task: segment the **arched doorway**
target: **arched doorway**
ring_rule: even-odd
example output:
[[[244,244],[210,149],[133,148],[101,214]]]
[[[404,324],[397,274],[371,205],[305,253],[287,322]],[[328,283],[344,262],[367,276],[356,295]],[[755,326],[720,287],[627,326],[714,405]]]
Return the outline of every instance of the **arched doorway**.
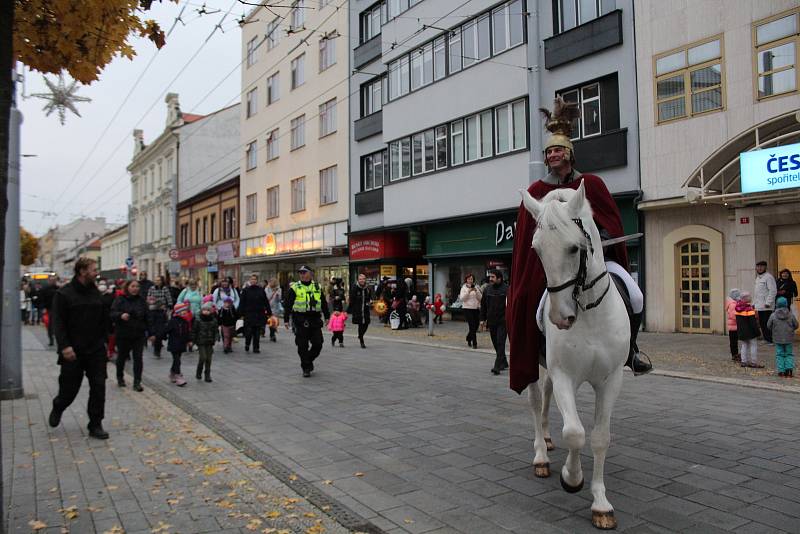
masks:
[[[711,302],[710,242],[700,239],[691,239],[679,243],[676,247],[676,253],[679,267],[676,273],[676,285],[679,289],[678,302],[679,314],[678,329],[683,332],[698,333],[708,333],[712,332],[711,321],[712,314]]]

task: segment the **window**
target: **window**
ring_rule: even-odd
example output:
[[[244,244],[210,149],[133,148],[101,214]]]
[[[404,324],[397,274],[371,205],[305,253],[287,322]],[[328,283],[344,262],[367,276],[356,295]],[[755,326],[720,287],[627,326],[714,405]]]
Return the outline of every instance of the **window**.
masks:
[[[267,190],[267,219],[275,218],[279,216],[279,186],[273,186]]]
[[[257,54],[257,37],[253,37],[247,44],[246,61],[246,66],[248,68],[256,63],[257,59],[256,52]]]
[[[291,181],[291,211],[293,213],[305,210],[305,176]]]
[[[656,90],[656,107],[657,121],[662,122],[706,112],[723,109],[723,66],[722,57],[723,53],[722,38],[718,36],[710,40],[688,46],[678,50],[655,56]]]
[[[435,140],[434,129],[430,129],[423,132],[416,134],[411,138],[412,144],[412,171],[413,175],[417,175],[433,171],[435,167]]]
[[[411,90],[415,90],[420,88],[433,82],[433,43],[429,43],[414,51],[410,55]]]
[[[202,218],[202,241],[203,243],[207,243],[208,241],[208,218],[207,216]]]
[[[471,161],[492,156],[492,143],[493,139],[492,130],[492,112],[487,110],[478,114],[465,118],[466,134],[466,161]]]
[[[222,238],[223,240],[235,238],[236,221],[235,208],[228,208],[223,210],[223,219]]]
[[[268,24],[266,29],[267,49],[268,51],[273,49],[279,44],[280,40],[280,18],[276,18]]]
[[[189,224],[185,223],[180,225],[180,248],[187,248],[189,245]]]
[[[211,214],[210,217],[210,241],[212,242],[216,241],[216,214]]]
[[[386,176],[386,167],[388,164],[388,152],[383,150],[366,156],[362,157],[361,174],[361,191],[367,191],[377,189],[382,187]]]
[[[384,77],[380,77],[364,84],[361,87],[361,117],[364,117],[381,110],[383,101],[382,100],[383,88],[386,78]]]
[[[390,180],[393,181],[411,176],[411,146],[410,137],[396,141],[389,144],[390,156]]]
[[[297,149],[305,145],[305,115],[296,118],[291,121],[291,150]]]
[[[269,133],[266,140],[267,162],[279,158],[279,138],[280,136],[279,129],[276,128]]]
[[[336,98],[328,101],[319,106],[319,126],[320,130],[319,137],[323,137],[336,131]]]
[[[493,53],[497,54],[523,43],[523,26],[525,19],[523,12],[522,0],[516,0],[492,11],[493,49]]]
[[[258,89],[259,88],[255,88],[247,93],[246,102],[246,117],[249,118],[253,116],[257,113]]]
[[[794,12],[756,24],[754,33],[757,74],[756,84],[757,98],[760,99],[793,92],[797,90],[797,71],[796,67],[798,42],[798,13]]]
[[[268,106],[272,104],[280,99],[280,74],[278,71],[267,79],[267,104]]]
[[[404,55],[399,59],[389,64],[389,79],[390,99],[394,99],[409,93],[409,55]]]
[[[433,51],[434,73],[434,80],[440,80],[446,76],[446,37],[443,36],[437,39],[433,42]]]
[[[464,25],[462,30],[463,42],[463,66],[466,67],[490,57],[489,39],[490,33],[490,19],[488,14]]]
[[[387,11],[388,19],[392,19],[401,13],[409,8],[409,0],[387,0]]]
[[[463,120],[459,120],[451,123],[450,127],[451,133],[451,164],[455,166],[464,163],[464,143]]]
[[[435,142],[436,164],[436,169],[441,169],[447,167],[447,140],[448,134],[446,125],[440,125],[435,130]]]
[[[298,0],[292,4],[292,9],[290,15],[290,24],[291,30],[295,31],[300,29],[304,29],[305,19],[305,0]]]
[[[458,28],[449,33],[449,64],[450,68],[449,70],[450,74],[460,71],[463,65],[462,58],[463,56],[461,46],[461,28]]]
[[[383,5],[380,3],[360,14],[360,43],[364,43],[381,34],[382,15]]]
[[[324,71],[332,66],[336,63],[336,48],[335,46],[336,42],[334,38],[328,37],[326,36],[321,39],[319,43],[319,68],[320,72]]]
[[[257,141],[253,141],[247,145],[246,154],[246,159],[247,165],[246,170],[251,170],[257,167]]]
[[[554,14],[556,21],[555,25],[558,29],[558,33],[566,31],[610,12],[616,9],[616,0],[557,0],[558,11]]]
[[[572,139],[578,139],[588,137],[599,134],[602,130],[601,111],[600,83],[594,83],[583,87],[564,92],[561,96],[568,102],[576,103],[581,111],[581,117],[573,120],[572,129]]]
[[[200,243],[200,224],[201,222],[199,218],[195,220],[195,232],[194,239],[195,245],[199,245]]]
[[[257,194],[253,193],[246,197],[246,223],[249,224],[257,222]]]
[[[305,52],[291,62],[291,87],[293,90],[305,83],[305,78],[304,74],[305,68]]]
[[[333,166],[328,168],[320,170],[319,174],[320,180],[320,205],[325,205],[335,203],[337,202],[337,166]]]

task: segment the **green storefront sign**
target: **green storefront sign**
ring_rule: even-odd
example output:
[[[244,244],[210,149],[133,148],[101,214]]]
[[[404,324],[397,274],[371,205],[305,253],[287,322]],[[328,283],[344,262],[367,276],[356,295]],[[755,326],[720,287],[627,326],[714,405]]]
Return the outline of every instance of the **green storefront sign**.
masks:
[[[516,226],[517,210],[512,212],[502,213],[495,216],[479,218],[472,220],[462,220],[436,225],[428,226],[426,235],[427,245],[426,257],[433,258],[503,254],[511,253]]]

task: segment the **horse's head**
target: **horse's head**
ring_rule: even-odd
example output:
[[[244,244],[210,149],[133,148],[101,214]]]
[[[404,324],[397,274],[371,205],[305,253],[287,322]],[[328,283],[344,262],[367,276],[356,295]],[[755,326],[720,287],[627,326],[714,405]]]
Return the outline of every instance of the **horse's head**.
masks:
[[[558,329],[569,329],[574,323],[578,314],[578,304],[574,298],[576,283],[580,286],[585,278],[595,249],[592,242],[599,246],[600,240],[599,233],[593,221],[590,207],[585,195],[584,185],[582,182],[577,190],[567,189],[558,189],[550,192],[540,201],[536,200],[526,191],[521,191],[525,208],[529,211],[537,224],[537,228],[533,235],[532,244],[542,263],[546,275],[550,301],[548,318]]]

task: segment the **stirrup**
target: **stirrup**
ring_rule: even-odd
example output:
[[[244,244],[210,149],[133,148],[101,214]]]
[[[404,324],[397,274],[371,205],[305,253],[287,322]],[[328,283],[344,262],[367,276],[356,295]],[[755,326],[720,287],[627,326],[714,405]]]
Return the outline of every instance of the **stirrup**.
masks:
[[[642,351],[634,352],[630,360],[629,365],[626,361],[626,366],[629,366],[633,372],[634,376],[638,376],[650,373],[653,369],[652,362],[648,355]],[[641,366],[638,371],[636,368],[637,359]],[[647,361],[647,362],[642,361],[642,355]]]

